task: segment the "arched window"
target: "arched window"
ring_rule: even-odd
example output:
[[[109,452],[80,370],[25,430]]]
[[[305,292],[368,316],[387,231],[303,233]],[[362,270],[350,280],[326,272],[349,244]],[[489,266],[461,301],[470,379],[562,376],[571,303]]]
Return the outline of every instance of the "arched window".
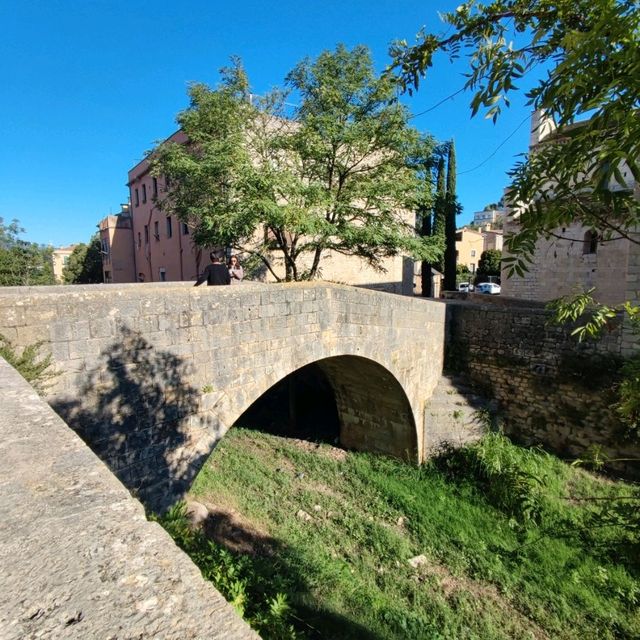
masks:
[[[597,251],[597,246],[599,238],[597,232],[594,230],[589,230],[584,234],[583,245],[583,254],[595,254]]]

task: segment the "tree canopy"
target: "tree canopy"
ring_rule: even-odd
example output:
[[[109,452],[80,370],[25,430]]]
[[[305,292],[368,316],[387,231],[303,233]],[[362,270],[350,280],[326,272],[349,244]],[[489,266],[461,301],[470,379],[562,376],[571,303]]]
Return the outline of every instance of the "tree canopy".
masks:
[[[63,271],[63,279],[66,284],[94,284],[103,282],[103,275],[101,249],[101,244],[99,234],[97,233],[92,236],[89,244],[81,243],[75,246]]]
[[[470,63],[465,87],[474,92],[471,102],[472,114],[484,109],[487,117],[496,119],[525,74],[539,73],[540,79],[527,94],[528,104],[552,117],[559,129],[550,144],[542,144],[526,160],[517,164],[511,172],[512,188],[508,199],[520,209],[519,230],[504,239],[511,256],[506,258],[512,272],[522,273],[532,258],[538,237],[555,235],[558,228],[575,221],[601,232],[604,241],[623,237],[640,244],[633,230],[640,220],[640,206],[628,185],[631,176],[640,181],[638,161],[640,157],[640,78],[639,13],[636,0],[543,0],[533,3],[529,0],[495,0],[484,5],[471,0],[443,17],[453,30],[451,36],[422,32],[418,44],[411,46],[403,41],[392,45],[393,69],[405,89],[415,90],[433,62],[433,55],[440,50],[454,57],[466,55]]]
[[[321,257],[328,251],[361,258],[375,268],[382,268],[384,258],[404,253],[418,259],[435,259],[440,249],[432,239],[419,236],[408,213],[424,206],[432,191],[414,162],[417,153],[428,156],[434,142],[408,126],[408,111],[398,102],[395,80],[375,74],[368,48],[360,46],[350,50],[341,45],[323,53],[316,60],[304,59],[287,75],[286,86],[258,99],[250,94],[248,79],[238,59],[222,72],[222,81],[215,90],[199,83],[189,87],[190,106],[176,118],[189,143],[185,144],[163,143],[151,153],[152,173],[169,177],[171,189],[158,200],[158,207],[175,213],[195,229],[195,242],[201,246],[225,246],[260,259],[277,280],[311,279],[321,274]],[[299,104],[293,115],[287,112],[286,100],[290,93]]]
[[[53,271],[52,256],[52,248],[25,241],[18,237],[25,232],[16,219],[6,225],[0,217],[0,286],[50,285],[55,283]]]
[[[501,250],[491,249],[483,251],[480,257],[476,274],[476,281],[481,282],[487,279],[488,276],[495,276],[500,277],[501,273],[501,266],[502,254]]]

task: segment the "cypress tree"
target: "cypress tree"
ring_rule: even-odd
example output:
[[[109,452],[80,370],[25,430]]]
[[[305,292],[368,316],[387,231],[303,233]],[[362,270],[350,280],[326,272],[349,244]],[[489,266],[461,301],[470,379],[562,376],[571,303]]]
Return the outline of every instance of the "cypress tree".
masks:
[[[424,297],[430,297],[433,295],[432,286],[432,264],[428,261],[422,261],[421,266],[421,295]],[[432,212],[426,209],[421,212],[421,227],[420,232],[423,237],[428,237],[432,235]]]
[[[445,239],[444,266],[444,290],[451,291],[455,290],[456,286],[456,249],[455,245],[456,237],[456,218],[459,208],[456,195],[456,165],[455,146],[453,140],[449,143],[447,170],[446,193],[444,210],[445,214],[445,227],[444,231]]]
[[[437,180],[436,195],[434,203],[433,218],[433,227],[432,232],[433,236],[438,238],[441,244],[444,245],[445,233],[446,199],[445,174],[445,163],[444,156],[440,156],[437,169]],[[442,256],[438,263],[434,265],[442,274],[444,265]]]

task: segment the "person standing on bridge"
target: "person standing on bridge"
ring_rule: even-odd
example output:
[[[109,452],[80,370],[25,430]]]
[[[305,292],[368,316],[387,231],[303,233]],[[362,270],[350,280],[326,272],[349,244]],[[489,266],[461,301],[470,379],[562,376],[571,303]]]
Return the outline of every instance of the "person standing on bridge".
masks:
[[[232,255],[229,260],[228,267],[232,285],[240,284],[244,276],[243,269],[238,260],[237,256]]]
[[[194,286],[198,286],[206,281],[208,286],[217,285],[229,285],[231,281],[229,270],[226,265],[221,262],[219,255],[215,252],[211,252],[210,257],[212,264],[208,265],[203,272],[198,278]]]

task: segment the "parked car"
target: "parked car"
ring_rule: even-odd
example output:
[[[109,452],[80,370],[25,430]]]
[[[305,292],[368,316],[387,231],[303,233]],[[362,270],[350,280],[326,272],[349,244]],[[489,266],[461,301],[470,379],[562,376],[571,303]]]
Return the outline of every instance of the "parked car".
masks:
[[[491,294],[501,294],[501,286],[495,283],[485,282],[487,283],[481,283],[476,286],[476,291],[480,293]]]
[[[474,291],[474,285],[468,282],[463,282],[458,285],[458,291],[460,292],[464,292],[466,293]]]

